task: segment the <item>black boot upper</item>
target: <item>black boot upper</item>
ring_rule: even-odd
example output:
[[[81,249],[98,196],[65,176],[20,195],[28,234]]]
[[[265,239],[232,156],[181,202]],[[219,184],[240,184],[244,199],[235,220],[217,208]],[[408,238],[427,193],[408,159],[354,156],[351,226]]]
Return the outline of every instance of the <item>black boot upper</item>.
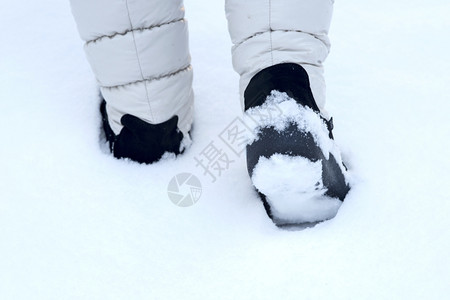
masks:
[[[254,76],[249,83],[244,93],[245,105],[245,110],[262,105],[273,90],[284,92],[290,97],[294,99],[301,105],[306,106],[319,113],[319,109],[314,99],[310,86],[309,76],[304,68],[297,64],[291,63],[284,63],[269,67],[261,71]]]
[[[106,102],[103,101],[100,108],[102,116],[103,129],[110,146],[110,150],[116,158],[128,158],[141,163],[152,163],[159,160],[165,152],[180,154],[180,145],[184,135],[177,129],[178,115],[160,124],[149,124],[134,116],[127,114],[121,117],[121,121],[123,128],[119,135],[115,135],[109,124],[106,109]]]

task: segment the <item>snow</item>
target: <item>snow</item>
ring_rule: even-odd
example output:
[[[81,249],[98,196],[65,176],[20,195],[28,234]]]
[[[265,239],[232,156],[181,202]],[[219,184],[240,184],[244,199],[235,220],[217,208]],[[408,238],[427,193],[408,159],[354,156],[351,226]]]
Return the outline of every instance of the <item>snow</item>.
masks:
[[[272,209],[272,214],[277,224],[290,223],[311,223],[330,219],[335,217],[342,202],[338,199],[330,198],[324,195],[327,189],[323,187],[322,176],[322,165],[321,161],[314,162],[302,157],[291,157],[286,155],[274,154],[269,158],[261,157],[255,167],[253,172],[252,181],[257,189],[266,196],[266,198]]]
[[[278,91],[272,91],[263,104],[260,106],[247,110],[244,117],[247,125],[251,132],[249,135],[249,144],[258,139],[261,128],[268,127],[273,127],[277,132],[281,132],[290,124],[296,124],[298,129],[303,132],[307,132],[311,133],[315,141],[322,151],[327,160],[331,151],[335,157],[340,157],[338,148],[329,137],[328,130],[324,121],[312,109],[300,105],[286,94]]]
[[[450,124],[448,120],[450,69],[448,32],[450,4],[445,0],[419,1],[336,1],[331,34],[333,49],[326,63],[328,94],[327,110],[335,117],[335,135],[347,166],[359,177],[334,219],[300,231],[278,229],[268,218],[251,185],[243,157],[223,143],[220,133],[240,115],[238,79],[231,66],[230,45],[222,1],[186,1],[195,78],[196,108],[192,145],[184,155],[147,166],[105,155],[105,144],[99,145],[100,125],[98,89],[86,61],[67,1],[28,1],[0,2],[0,24],[3,29],[0,51],[0,102],[2,137],[0,154],[0,299],[392,299],[444,299],[449,294],[450,200],[448,189],[450,165]],[[198,177],[202,185],[201,198],[194,206],[178,207],[171,202],[167,192],[168,184],[175,175],[188,172]],[[230,158],[229,168],[214,180],[195,161],[209,145],[215,145]]]

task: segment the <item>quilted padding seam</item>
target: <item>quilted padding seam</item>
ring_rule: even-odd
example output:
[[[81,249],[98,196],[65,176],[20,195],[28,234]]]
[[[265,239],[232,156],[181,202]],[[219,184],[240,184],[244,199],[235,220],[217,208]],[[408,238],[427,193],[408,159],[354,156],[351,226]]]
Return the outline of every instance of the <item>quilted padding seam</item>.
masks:
[[[104,35],[96,38],[92,40],[87,41],[86,44],[89,44],[97,42],[103,39],[112,39],[118,36],[124,36],[128,34],[136,32],[140,32],[150,30],[152,30],[169,25],[180,22],[184,22],[186,20],[184,18],[180,19],[179,19],[168,22],[150,26],[149,27],[145,27],[135,28],[129,29],[123,32],[118,32],[111,35]]]
[[[135,84],[142,83],[146,83],[163,79],[171,77],[190,70],[192,68],[191,65],[187,66],[179,69],[173,72],[165,74],[159,76],[155,76],[142,79],[143,80],[138,80],[130,82],[123,84],[111,86],[102,86],[102,88],[106,88],[111,89],[128,86]]]

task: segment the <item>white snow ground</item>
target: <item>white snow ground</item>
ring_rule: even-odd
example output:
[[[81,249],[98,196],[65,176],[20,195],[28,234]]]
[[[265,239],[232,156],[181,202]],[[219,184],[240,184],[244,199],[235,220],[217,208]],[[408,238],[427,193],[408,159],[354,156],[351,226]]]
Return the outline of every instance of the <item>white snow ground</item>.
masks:
[[[186,5],[191,31],[191,49],[195,71],[196,119],[193,146],[183,156],[148,166],[114,159],[99,148],[99,121],[96,83],[86,62],[67,1],[17,1],[0,2],[1,45],[0,50],[0,126],[2,130],[0,151],[0,299],[446,299],[450,293],[450,216],[449,175],[450,122],[448,118],[450,86],[450,41],[448,37],[450,4],[447,0],[336,1],[331,34],[333,48],[326,65],[328,88],[328,109],[335,117],[335,134],[349,166],[358,180],[335,219],[301,231],[287,231],[276,228],[267,217],[247,177],[244,161],[225,146],[218,136],[240,113],[237,76],[232,69],[223,1],[187,0]],[[200,179],[203,189],[200,201],[190,208],[178,208],[168,199],[167,186],[172,177],[181,172],[191,172]],[[211,141],[235,160],[213,184],[194,161]]]

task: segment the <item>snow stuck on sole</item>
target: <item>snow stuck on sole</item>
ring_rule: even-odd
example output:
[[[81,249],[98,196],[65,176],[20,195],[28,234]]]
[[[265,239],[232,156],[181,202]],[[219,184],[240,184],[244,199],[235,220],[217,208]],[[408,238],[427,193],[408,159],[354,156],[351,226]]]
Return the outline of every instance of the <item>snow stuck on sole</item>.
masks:
[[[273,127],[280,132],[284,131],[289,124],[295,123],[300,131],[309,132],[313,135],[315,142],[321,149],[327,159],[330,152],[336,157],[340,157],[339,152],[333,140],[329,139],[327,126],[322,118],[315,112],[311,108],[300,105],[293,99],[289,97],[286,93],[273,90],[267,98],[265,102],[260,106],[252,108],[246,111],[244,119],[251,133],[248,137],[249,144],[258,139],[259,135],[261,129],[267,127]]]
[[[326,188],[324,188],[322,180],[322,166],[320,161],[314,162],[302,157],[292,157],[287,155],[275,154],[269,158],[261,157],[253,172],[252,180],[256,188],[265,195],[267,201],[271,207],[273,219],[278,225],[289,224],[298,224],[322,221],[333,218],[336,214],[342,202],[338,199],[325,196]]]
[[[260,193],[264,194],[271,209],[273,221],[278,225],[312,223],[332,219],[337,213],[343,201],[325,195],[327,188],[323,183],[322,168],[322,163],[320,159],[314,162],[307,158],[300,156],[292,156],[276,153],[268,157],[260,157],[253,170],[252,179],[254,185]],[[332,153],[348,182],[346,170],[343,166],[340,152],[334,140],[330,139],[327,127],[323,119],[311,109],[300,105],[285,93],[273,91],[263,105],[248,110],[246,114],[248,125],[252,132],[249,143],[250,144],[259,139],[261,128],[272,127],[281,132],[285,130],[289,124],[296,124],[299,131],[311,133],[315,143],[320,149],[325,159],[329,158]]]

